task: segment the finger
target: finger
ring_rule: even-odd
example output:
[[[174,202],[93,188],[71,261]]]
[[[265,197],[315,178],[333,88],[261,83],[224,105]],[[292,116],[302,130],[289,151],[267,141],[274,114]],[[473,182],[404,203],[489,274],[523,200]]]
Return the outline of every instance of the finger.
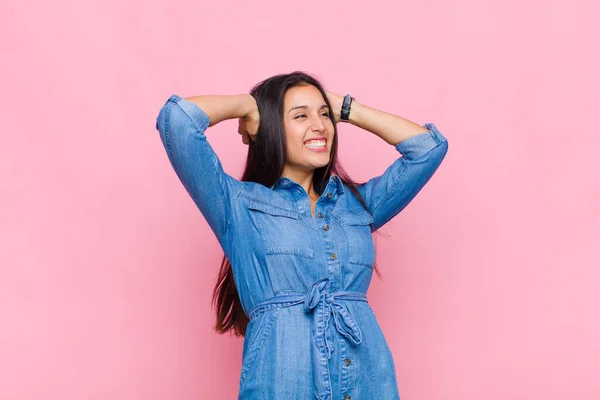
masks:
[[[258,124],[254,123],[250,123],[249,125],[248,123],[247,129],[248,133],[252,136],[252,135],[256,135],[258,130]]]

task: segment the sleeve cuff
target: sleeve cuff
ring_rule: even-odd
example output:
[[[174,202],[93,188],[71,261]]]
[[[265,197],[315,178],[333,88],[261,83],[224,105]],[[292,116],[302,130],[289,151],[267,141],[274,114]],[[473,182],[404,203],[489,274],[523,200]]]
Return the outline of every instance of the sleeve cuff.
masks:
[[[428,131],[411,137],[395,145],[396,150],[400,152],[405,157],[408,159],[414,159],[427,153],[440,144],[447,140],[433,123],[427,123],[423,126],[428,129]]]
[[[208,127],[210,123],[210,119],[206,113],[196,104],[177,95],[178,94],[174,94],[169,97],[168,101],[176,102],[181,108],[196,125],[198,129],[202,132]]]

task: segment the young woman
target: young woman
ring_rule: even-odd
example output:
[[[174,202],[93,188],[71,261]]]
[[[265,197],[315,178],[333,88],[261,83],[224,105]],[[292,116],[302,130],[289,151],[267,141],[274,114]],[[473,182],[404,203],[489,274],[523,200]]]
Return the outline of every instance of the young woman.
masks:
[[[325,90],[314,77],[300,71],[271,77],[256,85],[248,95],[207,95],[184,98],[173,94],[160,109],[156,125],[172,166],[189,194],[203,215],[225,253],[212,299],[218,304],[216,330],[222,333],[231,330],[244,337],[239,399],[251,400],[298,399],[345,400],[400,399],[394,363],[390,350],[366,296],[373,272],[377,272],[372,234],[405,208],[432,176],[448,152],[447,140],[431,122],[422,126],[398,116],[371,108],[348,97],[342,114],[343,97]],[[394,147],[400,155],[382,174],[362,183],[352,182],[337,161],[338,122],[350,123],[373,133]],[[240,181],[227,174],[207,140],[206,129],[224,120],[238,118],[238,131],[248,148],[245,170]]]

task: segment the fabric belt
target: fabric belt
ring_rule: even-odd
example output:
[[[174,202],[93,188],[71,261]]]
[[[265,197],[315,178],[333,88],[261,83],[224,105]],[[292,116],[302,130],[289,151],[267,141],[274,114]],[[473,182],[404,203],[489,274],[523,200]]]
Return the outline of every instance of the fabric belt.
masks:
[[[269,298],[256,304],[249,312],[249,318],[252,319],[261,312],[268,310],[272,304],[278,304],[283,308],[304,303],[304,312],[310,313],[316,310],[316,314],[313,319],[315,324],[311,353],[313,364],[313,373],[317,396],[321,399],[329,399],[331,395],[331,385],[327,361],[334,349],[327,341],[327,330],[331,313],[333,314],[336,330],[355,345],[359,345],[362,341],[362,334],[356,321],[344,305],[335,300],[340,299],[354,301],[363,301],[368,302],[366,294],[362,292],[352,292],[346,291],[330,292],[330,279],[326,277],[314,282],[306,293],[298,292]]]

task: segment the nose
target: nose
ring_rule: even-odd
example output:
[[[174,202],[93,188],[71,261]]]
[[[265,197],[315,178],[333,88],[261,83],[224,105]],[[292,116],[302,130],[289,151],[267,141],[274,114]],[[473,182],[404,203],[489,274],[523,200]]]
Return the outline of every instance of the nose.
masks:
[[[321,117],[319,116],[316,121],[312,125],[312,130],[315,131],[321,131],[325,130],[325,125]]]

